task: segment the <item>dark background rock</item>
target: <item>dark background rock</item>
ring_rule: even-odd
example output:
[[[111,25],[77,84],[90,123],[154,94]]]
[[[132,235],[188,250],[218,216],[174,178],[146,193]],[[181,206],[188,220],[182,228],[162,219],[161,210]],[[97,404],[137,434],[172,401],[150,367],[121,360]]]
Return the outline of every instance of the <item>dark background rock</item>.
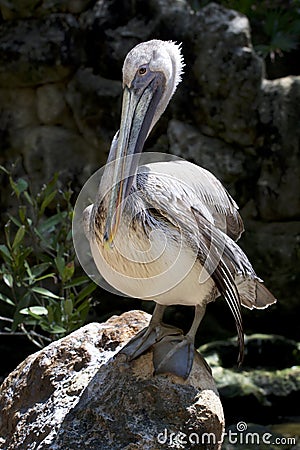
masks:
[[[8,21],[1,24],[0,33],[0,87],[11,87],[36,86],[40,84],[51,83],[65,79],[72,73],[72,69],[83,62],[84,58],[84,53],[82,53],[82,36],[80,33],[78,22],[74,16],[70,14],[53,14],[41,19],[36,19],[13,21]]]
[[[271,82],[266,80],[263,84],[263,96],[259,108],[261,122],[265,132],[263,148],[267,152],[262,164],[261,173],[258,183],[258,208],[260,216],[263,220],[274,221],[299,220],[300,214],[300,191],[300,176],[299,151],[300,131],[299,127],[300,107],[300,77],[285,77]]]
[[[213,375],[220,393],[227,423],[237,424],[243,417],[244,411],[247,411],[247,420],[250,422],[264,424],[277,423],[280,417],[297,417],[298,413],[297,407],[300,399],[300,347],[298,343],[280,336],[261,334],[247,336],[245,344],[246,354],[243,368],[238,371],[234,368],[234,362],[233,355],[237,345],[234,340],[216,341],[201,346],[199,350],[206,358],[212,367]],[[239,409],[239,404],[243,404],[243,413]]]
[[[263,62],[253,50],[249,24],[244,15],[212,3],[195,12],[185,0],[152,0],[148,1],[92,0],[62,1],[9,0],[1,3],[0,42],[0,164],[9,166],[19,158],[19,175],[27,174],[37,190],[58,170],[63,184],[71,181],[77,193],[89,176],[105,162],[112,138],[119,125],[121,97],[121,70],[125,55],[137,43],[151,38],[171,39],[182,43],[186,66],[182,82],[164,115],[153,131],[146,145],[148,150],[174,153],[204,166],[219,177],[240,206],[246,229],[240,243],[259,274],[278,299],[278,303],[267,311],[244,311],[245,332],[263,332],[281,334],[299,341],[300,223],[299,76],[287,76],[273,80],[267,79]],[[196,338],[198,343],[234,335],[234,323],[225,303],[219,300],[210,306]],[[95,301],[101,300],[94,310],[96,319],[100,321],[114,313],[119,313],[141,303],[111,296],[100,290],[95,294]],[[192,318],[192,308],[172,307],[167,312],[168,321],[187,329]],[[4,213],[12,204],[9,185],[1,183],[1,208]],[[143,306],[149,311],[152,307],[144,301]],[[2,224],[7,220],[2,213]]]
[[[185,448],[220,450],[224,429],[224,420],[222,407],[214,381],[201,358],[195,358],[191,374],[186,381],[178,377],[170,375],[153,376],[152,351],[148,352],[132,363],[126,362],[126,356],[116,354],[127,341],[148,324],[150,316],[140,311],[131,311],[119,317],[113,316],[105,324],[92,323],[53,343],[29,357],[9,375],[0,388],[0,448],[4,450],[32,450],[36,449],[83,450],[139,449],[158,450],[176,444],[176,439],[186,439]],[[200,438],[204,434],[214,434],[215,440],[208,443]],[[200,440],[198,445],[192,445],[196,437]],[[194,434],[194,440],[189,439]]]

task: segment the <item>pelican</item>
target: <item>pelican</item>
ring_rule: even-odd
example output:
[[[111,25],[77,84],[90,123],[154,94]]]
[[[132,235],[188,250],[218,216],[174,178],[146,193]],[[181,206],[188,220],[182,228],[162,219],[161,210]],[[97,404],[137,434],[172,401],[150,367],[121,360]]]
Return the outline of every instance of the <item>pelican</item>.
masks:
[[[117,290],[129,296],[146,300],[153,300],[156,304],[149,326],[136,335],[121,351],[132,361],[152,347],[155,373],[171,372],[186,379],[191,370],[195,354],[194,346],[195,334],[204,315],[207,304],[222,295],[232,312],[236,323],[239,345],[238,364],[243,360],[244,338],[241,311],[241,305],[250,308],[264,308],[276,301],[255,272],[245,254],[236,243],[244,229],[237,205],[218,179],[210,172],[184,160],[157,162],[141,165],[139,160],[146,139],[166,108],[181,79],[184,65],[181,46],[171,41],[152,40],[138,45],[128,53],[123,66],[123,98],[120,128],[112,142],[108,160],[95,202],[86,208],[83,215],[84,228],[97,269],[106,281]],[[192,305],[195,309],[195,316],[189,331],[185,336],[181,330],[163,323],[163,314],[167,305]]]

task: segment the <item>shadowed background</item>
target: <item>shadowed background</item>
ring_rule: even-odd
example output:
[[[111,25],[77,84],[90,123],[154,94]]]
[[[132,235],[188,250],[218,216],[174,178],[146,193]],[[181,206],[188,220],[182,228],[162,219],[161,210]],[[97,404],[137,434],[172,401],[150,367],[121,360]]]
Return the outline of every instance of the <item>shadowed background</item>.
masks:
[[[172,153],[207,168],[219,178],[240,206],[246,230],[239,243],[248,256],[258,274],[278,299],[278,303],[265,311],[243,311],[245,332],[276,334],[299,342],[300,212],[300,129],[299,125],[300,109],[299,46],[295,45],[283,56],[270,49],[265,61],[253,49],[249,23],[245,16],[215,3],[162,0],[136,1],[21,1],[9,0],[0,4],[1,17],[0,32],[0,164],[6,167],[17,161],[15,174],[29,180],[36,191],[57,172],[62,186],[70,182],[74,192],[73,203],[87,178],[106,161],[111,139],[119,126],[122,86],[121,81],[123,60],[130,49],[141,41],[157,38],[181,42],[186,65],[183,80],[167,110],[147,141],[146,150]],[[198,344],[229,337],[235,334],[234,322],[225,302],[219,301],[209,307],[198,333]],[[104,321],[111,315],[134,308],[143,308],[150,312],[152,306],[145,302],[115,297],[99,288],[93,295],[94,306],[88,320]],[[170,306],[167,320],[187,330],[192,320],[193,309]],[[10,194],[7,178],[3,173],[1,187],[2,226],[6,221],[5,211],[14,211],[14,200]],[[17,352],[2,373],[10,370],[31,351],[31,347]],[[1,347],[7,356],[13,345],[20,347],[13,337],[1,338]],[[273,356],[271,365],[276,367],[283,354],[269,347],[265,353]],[[256,360],[248,365],[262,364]]]

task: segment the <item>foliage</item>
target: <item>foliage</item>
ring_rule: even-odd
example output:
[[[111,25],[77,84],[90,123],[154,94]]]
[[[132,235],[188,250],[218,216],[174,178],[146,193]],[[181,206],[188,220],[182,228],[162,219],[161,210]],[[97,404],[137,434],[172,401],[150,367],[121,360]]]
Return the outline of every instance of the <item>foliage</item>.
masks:
[[[17,198],[17,214],[8,214],[8,220],[4,227],[3,241],[0,245],[0,276],[3,282],[0,286],[0,301],[4,302],[5,316],[0,319],[9,324],[2,333],[23,333],[37,345],[41,347],[48,341],[56,339],[81,326],[85,321],[91,305],[91,295],[97,286],[86,276],[79,275],[74,262],[75,256],[72,240],[72,221],[73,209],[71,203],[72,190],[68,187],[64,192],[58,188],[59,183],[57,175],[34,196],[29,185],[24,178],[14,179],[12,175],[7,169],[0,167],[1,171],[8,176],[13,195]],[[54,213],[48,215],[51,208]]]
[[[280,56],[293,50],[297,49],[300,43],[300,0],[280,1],[282,0],[265,0],[261,1],[245,0],[220,0],[219,3],[228,8],[238,11],[247,16],[250,22],[252,30],[252,36],[255,49],[263,58],[270,57],[271,61],[275,60],[276,56]],[[208,3],[208,1],[196,0],[189,0],[194,9],[198,9]]]

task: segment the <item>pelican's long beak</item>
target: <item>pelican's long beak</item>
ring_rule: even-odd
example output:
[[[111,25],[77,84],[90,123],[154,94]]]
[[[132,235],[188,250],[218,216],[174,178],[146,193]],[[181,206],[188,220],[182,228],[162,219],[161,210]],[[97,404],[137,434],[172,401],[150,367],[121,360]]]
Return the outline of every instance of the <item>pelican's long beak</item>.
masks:
[[[138,165],[138,155],[143,149],[144,143],[152,127],[153,118],[159,102],[162,96],[164,83],[164,76],[161,72],[154,73],[150,82],[144,87],[137,87],[133,81],[130,88],[125,85],[123,93],[123,97],[121,121],[115,158],[111,183],[111,189],[109,193],[109,203],[104,235],[104,241],[109,247],[113,247],[113,242],[118,228],[126,199],[132,186]]]

